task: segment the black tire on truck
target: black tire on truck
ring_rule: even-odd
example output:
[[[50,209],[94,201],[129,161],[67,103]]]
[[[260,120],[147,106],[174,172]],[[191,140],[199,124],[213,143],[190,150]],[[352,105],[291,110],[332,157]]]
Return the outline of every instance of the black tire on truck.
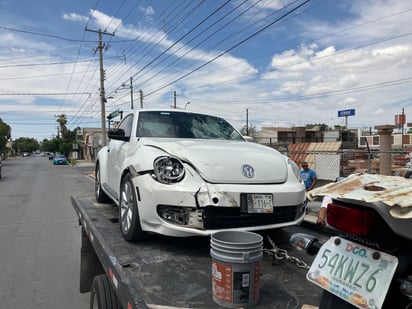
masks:
[[[96,276],[93,281],[90,298],[90,309],[122,309],[121,303],[119,302],[116,294],[106,274],[102,274]]]
[[[101,186],[101,179],[100,168],[99,163],[96,164],[95,173],[95,193],[96,201],[99,203],[109,203],[110,201],[110,199],[103,190]]]

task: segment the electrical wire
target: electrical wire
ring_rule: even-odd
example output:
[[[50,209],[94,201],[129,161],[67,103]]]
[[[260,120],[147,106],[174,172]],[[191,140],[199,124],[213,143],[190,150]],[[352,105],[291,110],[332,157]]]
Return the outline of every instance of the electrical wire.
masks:
[[[212,46],[211,38],[210,34],[206,36],[209,30],[219,22],[227,24],[229,15],[226,11],[221,19],[210,20],[209,24],[202,24],[203,29],[193,27],[184,30],[191,33],[180,37],[170,42],[171,34],[177,32],[178,29],[182,29],[184,25],[183,21],[190,17],[193,17],[189,10],[192,6],[186,5],[185,9],[180,12],[174,11],[176,19],[172,20],[166,32],[166,27],[154,27],[152,31],[147,33],[159,35],[164,32],[155,46],[154,42],[146,42],[150,38],[145,36],[146,44],[138,44],[139,40],[142,41],[142,36],[137,39],[112,41],[112,36],[109,40],[113,43],[130,43],[125,52],[128,52],[128,61],[123,63],[121,59],[117,57],[104,57],[109,62],[105,69],[111,78],[106,84],[106,89],[111,89],[109,93],[114,93],[114,89],[118,88],[119,82],[119,75],[127,84],[129,76],[135,77],[136,86],[141,88],[151,82],[162,73],[176,65],[179,61],[183,64],[178,66],[181,71],[177,72],[168,79],[163,76],[149,85],[153,88],[145,94],[145,98],[149,97],[153,98],[154,94],[160,94],[160,91],[177,83],[208,65],[224,55],[232,51],[252,38],[260,33],[259,30],[265,31],[264,26],[246,29],[246,23],[236,32],[230,33]],[[79,106],[72,107],[68,110],[65,105],[61,104],[61,110],[65,112],[73,112],[76,114],[72,120],[76,124],[82,122],[82,117],[88,113],[96,112],[89,109],[95,108],[100,97],[97,84],[98,78],[98,70],[92,70],[91,67],[98,59],[84,60],[79,60],[80,53],[84,44],[96,41],[88,41],[84,40],[85,31],[81,40],[74,40],[68,39],[58,36],[40,34],[40,33],[9,28],[0,26],[0,29],[18,32],[29,35],[42,36],[72,42],[80,42],[78,53],[75,62],[50,63],[50,66],[60,64],[74,64],[66,92],[67,97],[73,96],[66,101],[77,101]],[[357,92],[375,90],[410,83],[410,78],[406,78],[374,84],[366,85],[348,89],[322,93],[317,95],[321,97],[324,96],[341,95]],[[198,47],[202,46],[202,44],[209,44],[209,50],[223,49],[223,52],[218,52],[209,59],[196,67],[185,65],[182,63],[189,54],[193,58]],[[302,63],[308,63],[316,61],[341,54],[348,53],[377,44],[384,43],[389,41],[407,37],[412,33],[405,33],[390,37],[382,38],[374,42],[361,45],[337,52],[329,56],[314,57],[301,62]],[[126,16],[123,19],[118,16],[125,7],[126,1],[124,0],[118,7],[114,14],[111,16],[111,20],[105,25],[106,29],[110,27],[115,27],[115,32],[119,31],[126,19],[132,16],[132,11],[128,11]],[[80,72],[76,72],[78,64],[89,61],[87,70],[84,69]],[[114,101],[106,105],[108,106],[125,106],[128,102]],[[31,65],[19,64],[15,67],[26,66],[40,67],[49,65],[46,63],[36,63]],[[72,87],[75,74],[82,74],[83,71],[82,79],[76,80],[77,88]],[[36,93],[31,94],[45,96],[62,95],[51,92]],[[184,0],[177,2],[172,2],[171,7],[176,8],[180,5],[187,4]],[[294,98],[300,100],[320,98],[316,96],[303,96]],[[87,24],[91,21],[95,11],[98,9],[99,1],[97,1]],[[276,68],[286,72],[291,68],[291,64]],[[42,74],[35,77],[57,76],[61,74]],[[117,25],[112,26],[116,17],[122,21]],[[141,50],[145,50],[144,57],[136,57]],[[136,25],[132,28],[128,28],[130,35],[136,28],[137,23],[133,23]],[[88,96],[79,101],[75,98],[81,95]],[[0,68],[11,68],[15,65],[0,66]],[[228,83],[241,79],[240,78],[224,81]],[[397,13],[382,17],[382,19],[397,15]],[[356,26],[346,28],[347,32],[353,30]],[[23,92],[14,94],[15,95],[30,95],[30,93],[25,94]],[[166,23],[162,16],[159,24]],[[280,98],[275,98],[272,102],[280,102]],[[235,100],[233,102],[238,104],[243,101]],[[188,88],[185,90],[199,89],[199,88]],[[196,44],[187,48],[192,42]],[[10,79],[20,79],[17,77],[10,77]],[[175,57],[172,61],[168,61],[171,57]],[[125,94],[119,98],[122,98],[130,94]],[[250,78],[255,75],[245,75]],[[253,102],[261,102],[262,100],[255,100]],[[186,40],[185,44],[178,45]],[[68,75],[62,72],[61,76]],[[330,34],[337,36],[336,32]],[[91,72],[96,73],[90,77]],[[290,95],[289,100],[294,100]],[[89,92],[92,87],[96,88]],[[325,39],[326,36],[318,39]],[[194,3],[189,0],[189,4]],[[134,8],[138,8],[137,3]],[[374,22],[369,21],[364,24]],[[154,52],[157,47],[158,52]],[[9,93],[3,95],[13,95]],[[250,103],[250,101],[245,101],[245,103]],[[285,95],[284,100],[288,99]],[[257,2],[251,2],[256,5]],[[5,78],[1,80],[9,80]]]
[[[220,53],[214,57],[210,60],[197,67],[193,70],[170,82],[163,85],[155,90],[152,91],[145,95],[146,97],[151,95],[185,78],[198,71],[219,58],[243,44],[260,33],[264,31],[283,18],[291,14],[311,0],[305,0],[304,2],[298,5],[270,23],[260,29],[239,42],[234,45],[228,49]]]

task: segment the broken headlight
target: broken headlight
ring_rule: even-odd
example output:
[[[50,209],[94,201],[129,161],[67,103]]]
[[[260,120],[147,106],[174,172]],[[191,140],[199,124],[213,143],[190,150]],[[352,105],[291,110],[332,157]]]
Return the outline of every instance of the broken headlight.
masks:
[[[170,184],[178,182],[182,180],[185,174],[185,170],[183,164],[179,159],[173,157],[163,156],[157,158],[154,162],[154,171],[153,178],[158,181],[164,184]]]

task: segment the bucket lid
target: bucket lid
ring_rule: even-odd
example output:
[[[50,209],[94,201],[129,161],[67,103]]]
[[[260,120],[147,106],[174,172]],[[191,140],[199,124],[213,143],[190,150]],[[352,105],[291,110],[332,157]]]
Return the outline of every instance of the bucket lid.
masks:
[[[242,231],[220,231],[211,235],[211,248],[210,253],[212,257],[223,262],[244,263],[250,263],[262,259],[263,255],[263,237],[260,235],[255,233]]]

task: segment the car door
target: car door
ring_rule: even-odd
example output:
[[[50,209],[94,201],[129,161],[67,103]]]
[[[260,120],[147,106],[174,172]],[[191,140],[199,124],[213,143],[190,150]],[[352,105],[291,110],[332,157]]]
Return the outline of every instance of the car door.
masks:
[[[122,174],[122,164],[124,160],[127,150],[130,145],[130,141],[126,141],[111,139],[109,144],[108,163],[108,168],[107,166],[108,174],[108,183],[111,188],[117,196],[116,195],[117,200],[119,198],[120,182],[120,178]],[[131,137],[131,133],[132,129],[134,116],[133,114],[129,114],[121,121],[118,127],[119,129],[123,129],[126,137]]]

